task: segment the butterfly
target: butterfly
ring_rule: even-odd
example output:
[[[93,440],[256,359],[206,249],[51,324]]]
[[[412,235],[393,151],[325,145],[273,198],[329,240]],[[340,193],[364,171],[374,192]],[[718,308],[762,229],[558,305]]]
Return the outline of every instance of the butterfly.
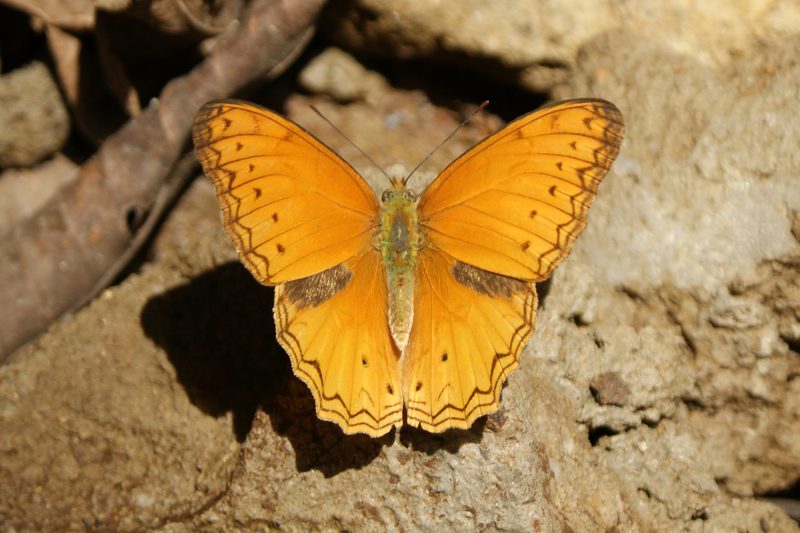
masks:
[[[275,286],[274,317],[278,341],[290,357],[293,371],[311,390],[319,418],[338,424],[346,434],[364,433],[376,438],[405,423],[433,432],[470,427],[478,417],[497,411],[503,384],[518,364],[520,352],[533,333],[537,304],[536,282],[546,279],[567,255],[586,222],[588,209],[618,153],[624,130],[622,114],[612,103],[597,99],[577,99],[550,105],[516,119],[451,162],[418,197],[407,186],[407,179],[393,178],[380,199],[349,164],[300,126],[258,105],[236,100],[211,101],[197,111],[192,132],[196,155],[215,187],[225,225],[245,266],[261,284]]]

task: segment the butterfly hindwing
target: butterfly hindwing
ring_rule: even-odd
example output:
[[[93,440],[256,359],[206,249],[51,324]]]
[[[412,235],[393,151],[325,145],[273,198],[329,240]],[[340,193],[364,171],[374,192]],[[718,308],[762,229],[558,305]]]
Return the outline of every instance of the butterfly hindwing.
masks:
[[[569,252],[575,239],[585,226],[588,209],[596,194],[599,183],[608,171],[619,150],[623,132],[623,117],[614,104],[601,100],[571,100],[537,110],[516,120],[468,151],[448,166],[425,191],[419,203],[419,216],[422,229],[431,243],[459,260],[492,272],[528,280],[545,280]]]
[[[233,239],[243,262],[261,283],[272,285],[312,275],[339,264],[358,253],[369,240],[377,222],[378,212],[377,198],[367,184],[345,161],[297,125],[274,113],[253,104],[231,100],[209,102],[197,113],[193,127],[193,138],[196,152],[205,172],[213,181],[223,213],[225,227]]]
[[[453,428],[469,428],[478,416],[496,411],[502,386],[510,372],[517,368],[520,352],[533,332],[537,299],[534,283],[496,274],[468,265],[430,245],[421,252],[415,289],[414,321],[403,363],[404,389],[408,423],[434,433]]]
[[[368,247],[351,260],[313,276],[277,286],[274,311],[278,340],[290,356],[294,373],[307,384],[314,395],[318,417],[337,423],[347,433],[361,432],[377,437],[402,424],[403,402],[397,365],[399,355],[390,335],[386,317],[388,308],[385,276],[378,252]]]

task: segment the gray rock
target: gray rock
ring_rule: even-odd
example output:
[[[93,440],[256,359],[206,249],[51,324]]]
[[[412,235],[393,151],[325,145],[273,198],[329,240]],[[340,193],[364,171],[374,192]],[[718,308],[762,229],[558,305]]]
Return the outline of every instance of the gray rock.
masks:
[[[68,136],[70,125],[69,116],[56,85],[47,67],[41,62],[33,62],[28,65],[15,70],[0,77],[0,167],[20,167],[31,166],[52,155],[61,148]]]
[[[562,97],[592,93],[615,101],[626,115],[627,137],[613,174],[603,185],[587,229],[570,261],[591,263],[593,279],[603,296],[593,314],[615,324],[634,324],[642,338],[655,327],[663,337],[670,330],[674,340],[657,342],[673,357],[662,367],[629,362],[632,353],[621,349],[612,370],[632,364],[643,380],[651,381],[653,370],[662,380],[657,389],[670,408],[659,402],[661,415],[680,425],[687,437],[695,442],[697,461],[726,493],[742,496],[779,491],[793,485],[800,476],[800,418],[797,402],[797,379],[800,366],[794,334],[800,315],[800,242],[794,234],[795,214],[800,206],[800,155],[800,123],[789,118],[800,93],[800,70],[796,61],[800,46],[797,38],[762,45],[729,65],[716,69],[634,33],[622,33],[601,38],[583,51],[579,76],[557,93]],[[621,432],[608,440],[625,441],[638,438]],[[604,421],[615,432],[625,424]],[[590,326],[605,329],[602,319]]]
[[[386,92],[386,81],[378,74],[365,68],[350,55],[335,47],[330,47],[311,60],[307,66],[300,72],[299,83],[308,91],[317,94],[329,94],[336,102],[346,103],[360,100],[368,102],[371,94]]]
[[[800,9],[795,2],[786,1],[764,4],[749,2],[704,2],[682,3],[635,0],[622,4],[591,1],[553,2],[541,0],[506,0],[489,4],[481,0],[438,2],[391,0],[352,0],[338,4],[334,20],[320,28],[344,47],[375,57],[425,58],[478,71],[481,75],[514,82],[534,91],[544,92],[568,80],[575,66],[579,50],[597,36],[622,31],[632,31],[662,44],[665,49],[692,56],[705,65],[722,65],[736,61],[741,54],[757,46],[766,35],[777,40],[797,34],[800,23]]]

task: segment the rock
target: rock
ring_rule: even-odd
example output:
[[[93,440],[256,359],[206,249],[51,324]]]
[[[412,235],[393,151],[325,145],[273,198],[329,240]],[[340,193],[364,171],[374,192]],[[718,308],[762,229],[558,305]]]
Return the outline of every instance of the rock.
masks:
[[[800,360],[798,356],[800,281],[798,154],[800,124],[790,119],[800,84],[798,38],[787,38],[794,8],[787,4],[748,17],[784,31],[781,38],[754,46],[745,24],[737,20],[712,35],[691,28],[708,28],[709,3],[688,23],[684,34],[666,38],[670,31],[631,13],[629,24],[650,30],[649,37],[631,29],[609,32],[585,43],[575,60],[575,73],[556,89],[557,97],[600,96],[615,102],[625,113],[628,131],[618,162],[601,187],[584,235],[550,282],[541,285],[536,334],[504,388],[500,410],[466,430],[434,435],[405,428],[381,439],[343,436],[336,426],[316,418],[310,391],[291,374],[288,359],[274,340],[270,289],[259,286],[238,262],[225,234],[184,214],[167,226],[173,234],[157,248],[156,260],[77,314],[63,319],[0,371],[0,447],[5,484],[0,484],[0,517],[17,529],[140,529],[160,527],[169,530],[357,530],[798,531],[797,524],[776,506],[752,497],[789,490],[800,478]],[[286,113],[354,161],[356,153],[306,107],[311,101],[383,166],[399,161],[411,169],[462,117],[432,104],[423,93],[379,83],[344,106],[331,101],[329,77],[321,76],[323,95],[291,96]],[[480,114],[428,162],[436,170],[497,125],[497,118]],[[203,185],[183,208],[208,213],[209,190]],[[727,21],[743,3],[718,12]],[[369,178],[374,189],[385,187],[385,177]],[[686,13],[677,8],[665,21]]]
[[[43,63],[34,62],[26,66],[0,76],[0,167],[18,167],[31,166],[50,156],[60,149],[67,139],[70,126],[69,117],[56,85],[48,69]]]
[[[686,4],[654,3],[644,0],[628,2],[623,7],[586,0],[566,3],[522,0],[509,0],[489,5],[480,0],[469,0],[455,3],[393,0],[350,0],[339,4],[331,13],[331,21],[320,28],[342,47],[371,57],[392,58],[423,58],[476,71],[481,75],[517,83],[533,91],[547,91],[567,80],[575,66],[578,50],[597,36],[623,31],[631,31],[661,43],[665,49],[696,58],[703,64],[722,65],[737,59],[741,53],[758,45],[765,34],[777,40],[796,34],[800,23],[800,9],[794,2],[780,2],[768,7],[748,2],[727,3],[707,2]]]
[[[149,298],[173,286],[180,298],[180,276],[159,268],[127,280],[122,288],[107,291],[78,315],[63,318],[50,332],[18,354],[17,359],[0,368],[0,449],[4,482],[0,483],[0,512],[4,526],[19,530],[62,531],[90,528],[131,531],[152,528],[208,506],[225,491],[226,480],[235,466],[238,447],[232,425],[235,417],[227,408],[223,392],[218,398],[205,386],[198,397],[198,373],[179,362],[175,363],[143,333],[145,327],[159,340],[154,322],[165,320],[164,310],[186,313],[170,307],[170,295],[147,305]],[[217,367],[215,386],[225,387],[225,371]],[[173,357],[204,358],[197,351],[173,353]]]
[[[800,68],[795,58],[800,50],[800,39],[794,38],[753,49],[736,63],[715,69],[633,33],[620,33],[599,39],[583,51],[579,76],[557,93],[561,98],[594,93],[616,102],[627,116],[626,140],[612,176],[603,184],[588,227],[571,260],[591,261],[600,303],[596,316],[614,316],[613,323],[639,324],[639,332],[652,327],[664,332],[672,328],[677,349],[671,362],[657,371],[659,377],[684,376],[671,385],[662,380],[663,399],[674,403],[674,410],[662,409],[662,415],[680,424],[696,443],[700,456],[719,486],[737,496],[770,493],[790,488],[800,476],[800,411],[795,400],[800,362],[792,335],[800,316],[800,243],[793,234],[794,214],[800,207],[800,187],[796,186],[800,157],[790,146],[800,145],[800,125],[783,117],[800,90]],[[632,354],[622,349],[613,368],[627,363]],[[609,425],[615,432],[625,425],[620,421]],[[646,377],[652,367],[636,371]],[[626,433],[611,438],[626,440]]]
[[[376,73],[365,68],[350,55],[337,48],[333,47],[327,49],[311,60],[308,65],[300,73],[299,81],[304,88],[312,93],[329,95],[338,102],[345,103],[361,100],[368,100],[370,95],[376,93],[385,93],[386,83],[382,77]]]
[[[602,405],[607,405],[624,406],[630,394],[630,390],[625,381],[615,372],[605,372],[594,377],[590,382],[590,389],[597,402]]]

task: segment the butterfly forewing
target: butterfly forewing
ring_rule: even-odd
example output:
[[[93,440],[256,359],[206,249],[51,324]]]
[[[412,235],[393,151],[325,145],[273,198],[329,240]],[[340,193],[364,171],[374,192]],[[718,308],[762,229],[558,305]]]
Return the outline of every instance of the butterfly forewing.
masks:
[[[262,284],[277,284],[274,311],[278,341],[289,354],[295,374],[311,389],[320,418],[338,423],[347,434],[359,432],[378,437],[402,422],[402,393],[397,366],[398,353],[390,337],[387,319],[387,289],[379,254],[371,246],[378,218],[378,202],[372,191],[359,175],[337,155],[298,126],[268,110],[244,102],[220,101],[207,103],[196,115],[193,131],[196,152],[206,174],[212,179],[222,208],[225,226],[237,247],[243,262]]]
[[[359,175],[337,155],[298,126],[276,114],[252,104],[234,101],[214,101],[203,106],[196,116],[193,128],[195,150],[205,172],[213,181],[223,212],[225,227],[234,240],[243,262],[260,282],[272,285],[314,274],[341,263],[359,252],[371,238],[378,218],[378,204],[375,195]]]
[[[586,224],[587,211],[596,194],[599,183],[608,171],[619,150],[623,132],[622,115],[613,104],[600,100],[572,100],[537,110],[514,121],[458,158],[439,175],[421,197],[419,208],[421,225],[431,243],[460,261],[497,273],[528,280],[544,280],[569,252],[575,239]]]
[[[418,207],[421,228],[426,246],[420,251],[414,308],[414,321],[403,365],[403,380],[408,422],[430,431],[469,427],[477,417],[496,411],[504,379],[517,367],[521,350],[533,332],[537,302],[535,281],[547,278],[569,252],[573,242],[586,223],[586,216],[599,184],[619,151],[623,127],[621,114],[613,104],[597,100],[575,100],[544,108],[518,119],[462,155],[444,170],[423,194]]]

